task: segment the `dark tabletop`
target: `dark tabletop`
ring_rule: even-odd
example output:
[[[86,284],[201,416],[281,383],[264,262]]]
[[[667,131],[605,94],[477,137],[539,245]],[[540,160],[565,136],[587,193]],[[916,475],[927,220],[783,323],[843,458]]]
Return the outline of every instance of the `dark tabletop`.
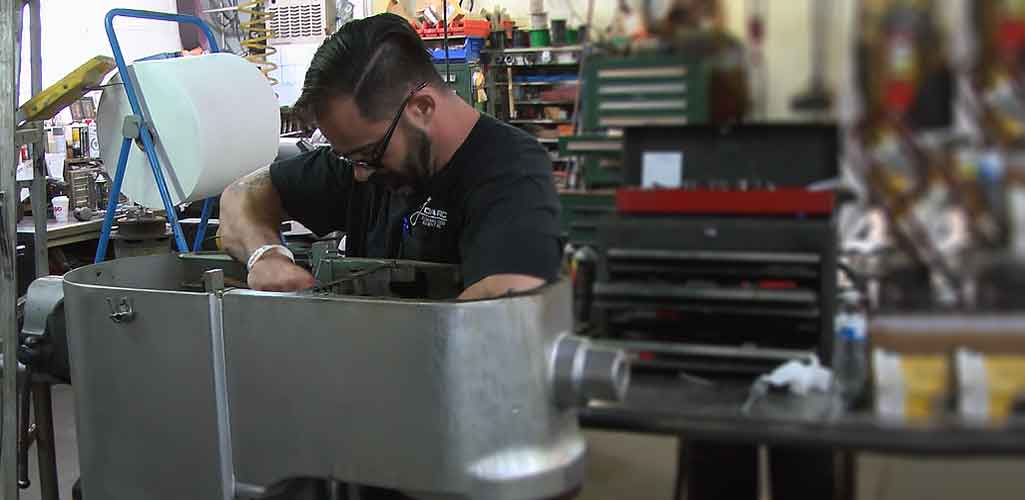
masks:
[[[814,393],[801,397],[774,392],[748,402],[751,379],[711,379],[662,373],[634,373],[625,403],[595,403],[580,412],[582,426],[598,429],[681,435],[690,439],[729,443],[754,443],[917,454],[1004,454],[1025,455],[1025,424],[1019,422],[998,428],[973,427],[950,419],[915,425],[880,421],[869,410],[849,412],[830,394]]]

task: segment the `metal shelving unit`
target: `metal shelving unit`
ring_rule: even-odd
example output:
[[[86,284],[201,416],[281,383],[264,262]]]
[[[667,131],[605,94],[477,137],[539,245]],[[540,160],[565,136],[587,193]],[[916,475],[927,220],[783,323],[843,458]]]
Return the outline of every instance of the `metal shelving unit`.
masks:
[[[445,40],[445,36],[438,36],[434,37],[420,37],[425,41],[441,41]],[[464,39],[468,37],[468,36],[464,34],[462,35],[449,35],[448,38],[449,40],[460,39]]]
[[[539,119],[514,119],[507,122],[514,124],[565,124],[572,123],[572,120],[567,119],[563,120]]]
[[[0,131],[0,205],[0,220],[4,231],[0,245],[0,265],[3,275],[0,279],[0,330],[3,342],[3,369],[0,429],[0,496],[16,500],[18,493],[16,473],[17,382],[16,371],[6,367],[17,367],[16,350],[17,338],[16,234],[14,217],[16,196],[15,169],[16,134],[14,130],[16,73],[15,66],[17,46],[15,19],[22,9],[15,7],[21,0],[0,0],[0,92],[0,117],[3,121]]]
[[[504,54],[516,54],[538,52],[558,52],[577,51],[581,51],[583,47],[580,45],[568,45],[564,46],[538,47],[507,48],[500,52]]]
[[[486,52],[494,62],[489,68],[488,93],[492,98],[489,103],[489,112],[511,124],[521,127],[538,137],[538,142],[548,151],[556,171],[567,171],[573,158],[562,156],[559,151],[556,127],[562,133],[566,133],[566,127],[573,124],[572,116],[576,103],[576,95],[568,96],[560,92],[546,97],[551,90],[561,86],[580,85],[579,74],[583,47],[579,45],[568,46],[513,48],[500,51],[494,50]]]
[[[569,63],[547,63],[525,64],[505,64],[497,62],[493,65],[497,68],[504,68],[508,67],[515,68],[531,67],[552,68],[574,67],[579,64],[575,62]]]
[[[549,86],[563,84],[574,84],[578,83],[578,80],[564,80],[562,81],[532,82],[513,82],[511,85],[515,87],[524,86]],[[527,66],[516,66],[516,68],[523,68]],[[504,84],[498,84],[499,87]]]
[[[0,170],[0,226],[3,230],[0,241],[0,330],[2,334],[2,396],[0,406],[0,498],[16,500],[19,494],[17,478],[17,368],[17,359],[18,329],[17,324],[18,294],[16,274],[16,250],[17,244],[15,212],[20,199],[15,176],[17,152],[23,145],[31,145],[34,174],[30,190],[35,222],[34,249],[36,276],[48,274],[46,218],[34,215],[46,212],[46,195],[45,136],[42,123],[31,122],[16,126],[16,107],[19,92],[22,21],[24,7],[29,7],[29,28],[31,95],[42,92],[40,9],[40,0],[0,0],[0,109]],[[56,470],[40,470],[40,484],[56,485]],[[40,493],[43,500],[54,500],[58,498],[56,490],[43,489]],[[52,429],[37,429],[41,433],[50,433],[49,437],[40,434],[38,440],[52,439]]]
[[[570,105],[574,104],[574,101],[570,100],[520,100],[515,102],[518,105]]]

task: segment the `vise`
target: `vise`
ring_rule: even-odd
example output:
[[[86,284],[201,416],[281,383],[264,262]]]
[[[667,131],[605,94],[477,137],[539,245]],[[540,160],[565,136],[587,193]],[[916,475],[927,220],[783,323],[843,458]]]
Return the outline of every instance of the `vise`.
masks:
[[[38,279],[28,297],[31,314],[53,314],[62,292],[72,382],[75,390],[83,499],[154,500],[260,498],[289,478],[323,478],[395,490],[417,499],[546,499],[569,494],[581,488],[586,445],[578,428],[576,409],[594,399],[621,400],[628,384],[629,367],[622,351],[601,348],[573,334],[570,287],[561,281],[530,292],[477,301],[403,296],[353,295],[355,289],[387,291],[380,278],[367,285],[294,293],[268,293],[224,285],[244,282],[241,266],[220,255],[184,254],[120,259],[77,269],[64,276]],[[360,277],[381,269],[400,280],[419,282],[437,293],[453,279],[433,264],[409,262],[368,261]]]

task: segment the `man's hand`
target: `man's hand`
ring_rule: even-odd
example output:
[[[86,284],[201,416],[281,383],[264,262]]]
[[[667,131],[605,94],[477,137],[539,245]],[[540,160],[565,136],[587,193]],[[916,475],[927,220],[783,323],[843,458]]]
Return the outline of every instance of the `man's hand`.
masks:
[[[256,261],[248,275],[248,284],[253,290],[286,292],[303,290],[315,286],[315,278],[307,271],[282,255],[268,253]]]

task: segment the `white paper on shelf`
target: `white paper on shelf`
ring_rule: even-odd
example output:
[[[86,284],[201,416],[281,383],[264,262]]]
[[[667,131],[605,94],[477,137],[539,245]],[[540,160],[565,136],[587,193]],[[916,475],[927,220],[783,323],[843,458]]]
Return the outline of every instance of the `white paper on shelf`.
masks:
[[[138,62],[128,66],[137,84],[142,112],[155,136],[157,155],[173,205],[200,200],[218,194],[234,180],[271,163],[277,154],[280,119],[278,102],[267,80],[254,65],[235,55],[221,53],[171,59]],[[131,109],[119,77],[115,76],[102,93],[97,116],[100,153],[105,169],[113,177],[121,148],[124,117],[131,115]],[[153,209],[163,207],[152,170],[142,149],[132,144],[121,192],[132,200]]]
[[[682,185],[683,165],[683,153],[676,151],[645,151],[642,156],[642,188],[648,189],[653,188],[678,188]]]

